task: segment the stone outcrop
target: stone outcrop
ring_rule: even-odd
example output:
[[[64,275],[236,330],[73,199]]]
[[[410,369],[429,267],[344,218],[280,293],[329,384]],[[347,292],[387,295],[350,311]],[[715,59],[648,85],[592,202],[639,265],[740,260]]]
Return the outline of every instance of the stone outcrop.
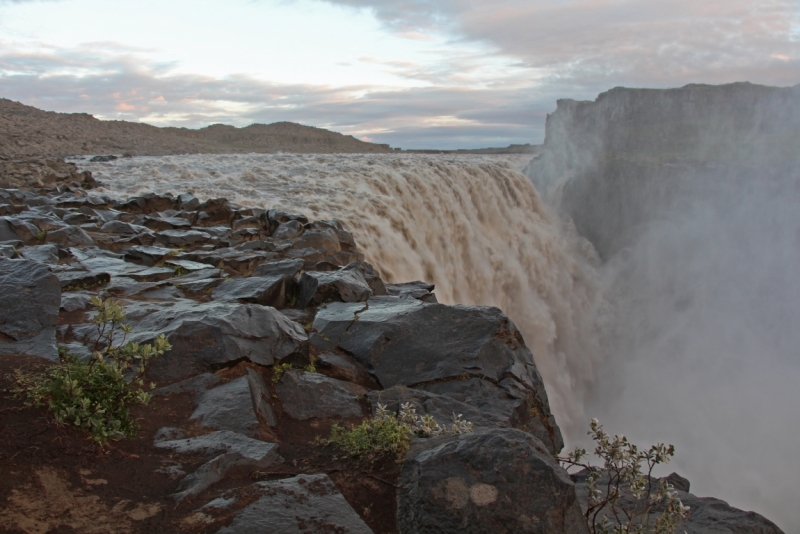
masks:
[[[399,482],[398,503],[398,525],[401,533],[463,532],[467,533],[510,532],[589,534],[575,494],[573,483],[541,441],[527,433],[514,429],[486,430],[470,434],[432,440],[413,449],[404,465]]]

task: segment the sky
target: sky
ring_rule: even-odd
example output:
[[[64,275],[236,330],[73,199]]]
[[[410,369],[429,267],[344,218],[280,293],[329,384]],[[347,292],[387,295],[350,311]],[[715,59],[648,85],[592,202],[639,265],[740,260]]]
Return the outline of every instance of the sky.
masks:
[[[741,81],[788,87],[800,83],[800,0],[136,0],[0,0],[0,96],[50,111],[90,113],[97,117],[196,128],[219,122],[239,126],[285,120],[334,130],[366,140],[404,148],[469,148],[543,142],[545,119],[560,98],[592,100],[600,93],[616,86],[658,88],[677,87],[690,83],[727,83]]]

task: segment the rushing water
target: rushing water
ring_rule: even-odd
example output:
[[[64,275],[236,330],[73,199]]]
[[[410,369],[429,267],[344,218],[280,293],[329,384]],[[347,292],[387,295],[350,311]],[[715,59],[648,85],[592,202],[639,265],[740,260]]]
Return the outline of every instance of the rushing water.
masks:
[[[125,158],[109,163],[80,163],[106,185],[98,191],[124,196],[149,192],[177,194],[188,191],[200,198],[223,197],[246,207],[279,207],[300,212],[313,219],[339,218],[352,233],[361,249],[387,282],[422,280],[436,284],[436,294],[441,302],[500,306],[522,331],[544,378],[554,414],[568,436],[572,427],[584,427],[583,394],[595,375],[603,301],[597,288],[593,247],[566,228],[543,205],[530,181],[519,171],[529,158],[500,156],[365,155],[215,155]]]

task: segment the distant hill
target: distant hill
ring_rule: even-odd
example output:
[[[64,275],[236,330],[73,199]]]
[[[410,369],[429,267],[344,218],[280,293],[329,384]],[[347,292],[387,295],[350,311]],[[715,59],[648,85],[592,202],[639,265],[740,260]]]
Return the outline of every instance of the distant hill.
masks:
[[[0,155],[11,156],[45,155],[52,156],[65,156],[87,154],[106,154],[161,155],[195,153],[238,153],[261,152],[265,153],[284,152],[307,153],[370,153],[391,152],[390,146],[363,142],[352,137],[323,129],[287,122],[268,124],[255,124],[242,128],[218,124],[196,130],[184,128],[160,128],[146,124],[123,121],[101,121],[86,113],[66,113],[48,112],[7,99],[0,99]]]

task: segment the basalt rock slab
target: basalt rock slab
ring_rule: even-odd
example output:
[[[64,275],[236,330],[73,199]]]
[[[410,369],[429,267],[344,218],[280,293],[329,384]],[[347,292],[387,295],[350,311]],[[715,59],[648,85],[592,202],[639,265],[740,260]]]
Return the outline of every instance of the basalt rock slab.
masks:
[[[244,495],[251,503],[235,513],[232,523],[218,530],[216,534],[261,534],[269,532],[285,534],[327,533],[372,534],[372,530],[368,527],[339,492],[328,476],[323,474],[309,475],[302,474],[292,478],[256,483],[236,493],[230,492],[204,506],[201,510],[202,514],[211,518],[222,515]]]
[[[240,377],[203,392],[197,399],[198,406],[189,419],[197,421],[203,427],[218,430],[227,430],[251,437],[259,436],[259,422],[253,404],[253,398],[247,377]]]
[[[213,300],[236,301],[247,303],[254,303],[271,306],[279,309],[284,307],[288,298],[294,295],[296,283],[294,277],[283,275],[272,275],[274,276],[250,277],[226,280],[215,288],[211,296]]]
[[[44,240],[47,243],[54,243],[65,247],[86,246],[94,245],[94,240],[81,228],[74,226],[69,226],[51,231],[47,231]]]
[[[332,303],[318,310],[313,326],[319,337],[350,354],[386,389],[396,385],[428,389],[437,394],[449,396],[470,405],[477,398],[469,395],[469,388],[479,386],[490,395],[494,415],[500,415],[513,426],[531,430],[542,439],[553,453],[564,447],[560,432],[551,413],[543,382],[531,354],[513,323],[498,308],[474,306],[450,306],[426,303],[416,299],[387,296],[372,297],[367,303]],[[473,384],[465,386],[467,380],[475,380]]]
[[[129,338],[134,341],[149,342],[162,332],[166,335],[173,346],[172,350],[154,362],[149,376],[157,380],[173,380],[209,371],[239,360],[248,360],[261,365],[268,366],[296,355],[307,359],[308,342],[304,329],[273,308],[257,305],[248,305],[215,301],[203,303],[185,299],[157,303],[135,302],[126,307],[127,322],[132,325],[134,332]]]
[[[480,534],[488,532],[520,532],[546,534],[588,534],[573,483],[566,471],[557,464],[549,450],[535,437],[516,429],[478,431],[473,433],[418,441],[408,453],[399,478],[397,521],[399,533],[426,533],[459,532]]]
[[[418,299],[427,302],[435,303],[438,302],[434,294],[435,285],[419,281],[394,284],[387,284],[385,287],[387,295]]]
[[[110,274],[102,272],[80,271],[64,271],[56,273],[61,289],[73,288],[75,289],[95,287],[101,285],[108,284],[111,279]]]
[[[58,264],[60,259],[58,246],[50,244],[49,245],[29,246],[21,249],[21,253],[24,258],[41,263],[54,265]]]
[[[364,302],[370,297],[372,293],[363,276],[358,270],[340,270],[331,272],[307,272],[302,275],[298,283],[297,296],[297,305],[301,308],[312,306],[317,306],[323,303],[332,301],[347,302]]]
[[[367,390],[361,386],[327,377],[321,374],[299,370],[289,370],[284,373],[276,387],[277,395],[281,402],[284,412],[296,420],[361,417],[364,415],[358,398],[366,394]]]
[[[271,394],[261,374],[253,368],[247,368],[246,377],[250,391],[253,407],[259,419],[270,428],[275,428],[278,424],[277,418],[269,401]]]
[[[346,355],[329,352],[323,352],[316,355],[316,364],[319,369],[325,372],[326,375],[333,378],[363,385],[371,381],[364,368],[352,358]]]
[[[21,259],[0,260],[0,335],[0,354],[21,353],[52,359],[57,359],[55,332],[61,299],[61,292],[59,280],[47,267],[37,262]]]
[[[188,247],[200,243],[209,241],[213,238],[210,234],[196,230],[191,230],[169,229],[157,233],[155,236],[157,241],[168,246],[181,247]]]
[[[285,275],[295,277],[301,272],[304,266],[303,260],[296,259],[292,260],[284,260],[265,263],[256,267],[253,272],[253,276],[264,276]]]

